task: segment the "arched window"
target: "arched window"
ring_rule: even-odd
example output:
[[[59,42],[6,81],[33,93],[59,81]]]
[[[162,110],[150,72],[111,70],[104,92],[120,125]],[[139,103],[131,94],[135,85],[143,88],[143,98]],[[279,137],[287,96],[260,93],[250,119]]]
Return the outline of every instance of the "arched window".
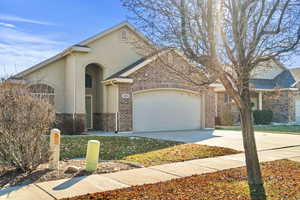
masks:
[[[91,75],[87,74],[85,76],[85,87],[88,88],[92,88],[93,87],[93,83],[91,82],[93,82],[92,77]]]
[[[35,84],[30,86],[29,85],[29,89],[33,96],[46,100],[51,104],[54,105],[55,92],[54,88],[48,85],[44,84]]]

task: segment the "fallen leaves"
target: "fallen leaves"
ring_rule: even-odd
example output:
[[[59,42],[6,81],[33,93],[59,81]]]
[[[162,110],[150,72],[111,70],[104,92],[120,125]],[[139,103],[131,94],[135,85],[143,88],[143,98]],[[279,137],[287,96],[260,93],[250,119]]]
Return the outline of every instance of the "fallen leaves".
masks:
[[[183,145],[178,145],[158,150],[145,153],[128,156],[122,159],[126,161],[138,163],[147,167],[150,166],[164,164],[168,163],[184,161],[196,159],[213,157],[227,155],[231,154],[240,153],[240,152],[232,149],[220,147],[209,146],[205,145],[191,144],[181,144]]]
[[[246,169],[243,167],[206,174],[184,178],[176,179],[170,181],[153,184],[149,184],[141,186],[136,186],[128,188],[105,192],[64,199],[65,200],[84,200],[88,199],[101,200],[193,200],[197,199],[202,200],[249,200],[249,194],[246,173]],[[265,186],[269,200],[295,200],[300,199],[300,163],[286,160],[281,160],[262,164],[263,178],[265,182]]]

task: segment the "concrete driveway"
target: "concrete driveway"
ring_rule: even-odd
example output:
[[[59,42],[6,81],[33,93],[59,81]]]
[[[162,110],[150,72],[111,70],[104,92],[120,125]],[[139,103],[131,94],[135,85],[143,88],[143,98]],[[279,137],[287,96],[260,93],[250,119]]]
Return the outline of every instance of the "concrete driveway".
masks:
[[[178,141],[188,143],[204,144],[212,146],[217,146],[226,147],[238,150],[243,150],[242,135],[240,131],[209,130],[195,130],[193,131],[181,131],[159,132],[145,132],[137,133],[139,132],[131,133],[121,133],[117,134],[111,133],[93,132],[89,132],[90,135],[119,136],[135,136],[152,138],[165,140]],[[257,145],[258,151],[264,150],[295,146],[300,146],[300,135],[278,134],[267,133],[257,132],[255,134]]]

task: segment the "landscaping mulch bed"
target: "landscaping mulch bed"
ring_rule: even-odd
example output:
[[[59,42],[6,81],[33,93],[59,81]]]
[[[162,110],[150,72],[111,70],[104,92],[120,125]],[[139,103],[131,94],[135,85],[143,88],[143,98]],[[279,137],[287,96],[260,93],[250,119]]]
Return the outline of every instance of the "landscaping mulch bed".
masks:
[[[114,172],[142,167],[189,160],[219,156],[238,153],[236,150],[225,148],[194,144],[184,144],[175,142],[136,137],[118,137],[84,136],[78,137],[62,137],[61,154],[61,158],[59,170],[52,170],[48,169],[48,164],[44,164],[34,171],[26,173],[12,169],[5,169],[0,167],[0,189],[2,188],[24,184],[62,179],[82,176],[86,176],[92,174],[85,171],[85,161],[77,160],[71,160],[77,158],[84,157],[88,140],[92,139],[96,139],[100,141],[100,157],[102,160],[106,159],[109,161],[99,163],[97,171],[93,173],[96,174],[110,173]],[[66,171],[69,166],[81,167],[80,172],[72,173]]]
[[[184,178],[176,179],[170,181],[131,187],[117,190],[85,195],[83,196],[63,199],[66,200],[85,200],[89,199],[98,200],[179,200],[193,200],[197,199],[202,200],[250,200],[246,174],[246,169],[243,167],[206,174]],[[296,200],[300,199],[300,163],[286,160],[281,160],[262,164],[262,168],[263,178],[265,182],[265,187],[267,194],[269,200]]]
[[[93,174],[99,174],[110,173],[119,171],[124,170],[128,170],[140,167],[132,163],[121,162],[117,161],[103,161],[98,164],[97,172],[91,173],[84,170],[85,168],[85,161],[73,160],[69,160],[67,161],[60,161],[60,165],[59,170],[52,170],[48,169],[48,164],[43,164],[39,166],[39,168],[31,172],[25,173],[20,172],[22,171],[17,171],[13,169],[8,169],[0,168],[0,189],[3,188],[17,185],[34,183],[48,181],[74,177],[79,176],[85,176]],[[66,169],[70,166],[74,166],[82,168],[77,172],[72,173]]]

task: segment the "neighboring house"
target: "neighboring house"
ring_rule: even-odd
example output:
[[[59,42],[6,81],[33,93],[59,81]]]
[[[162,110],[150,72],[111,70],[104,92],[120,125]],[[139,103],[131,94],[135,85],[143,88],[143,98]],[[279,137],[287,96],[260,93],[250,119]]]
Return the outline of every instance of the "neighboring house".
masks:
[[[202,87],[194,85],[164,65],[163,61],[171,63],[184,73],[184,70],[190,72],[194,71],[196,75],[200,76],[199,68],[192,65],[179,53],[172,49],[161,50],[156,54],[141,56],[131,41],[137,41],[146,46],[152,44],[129,24],[125,22],[73,46],[53,57],[16,75],[15,78],[24,80],[36,95],[48,96],[54,104],[57,112],[58,125],[65,133],[76,132],[82,132],[87,130],[122,131],[156,131],[197,129],[214,127],[215,113],[215,99],[213,87]]]
[[[299,91],[300,69],[288,69],[278,62],[273,60],[256,68],[252,73],[252,78],[250,82],[252,90],[252,96],[251,100],[253,105],[253,110],[272,110],[274,115],[272,120],[275,122],[284,123],[295,122],[300,123],[300,95]],[[223,86],[219,86],[216,90],[216,102],[217,117],[216,124],[223,125],[231,125],[239,122],[239,113],[237,108],[231,99],[226,94]]]

